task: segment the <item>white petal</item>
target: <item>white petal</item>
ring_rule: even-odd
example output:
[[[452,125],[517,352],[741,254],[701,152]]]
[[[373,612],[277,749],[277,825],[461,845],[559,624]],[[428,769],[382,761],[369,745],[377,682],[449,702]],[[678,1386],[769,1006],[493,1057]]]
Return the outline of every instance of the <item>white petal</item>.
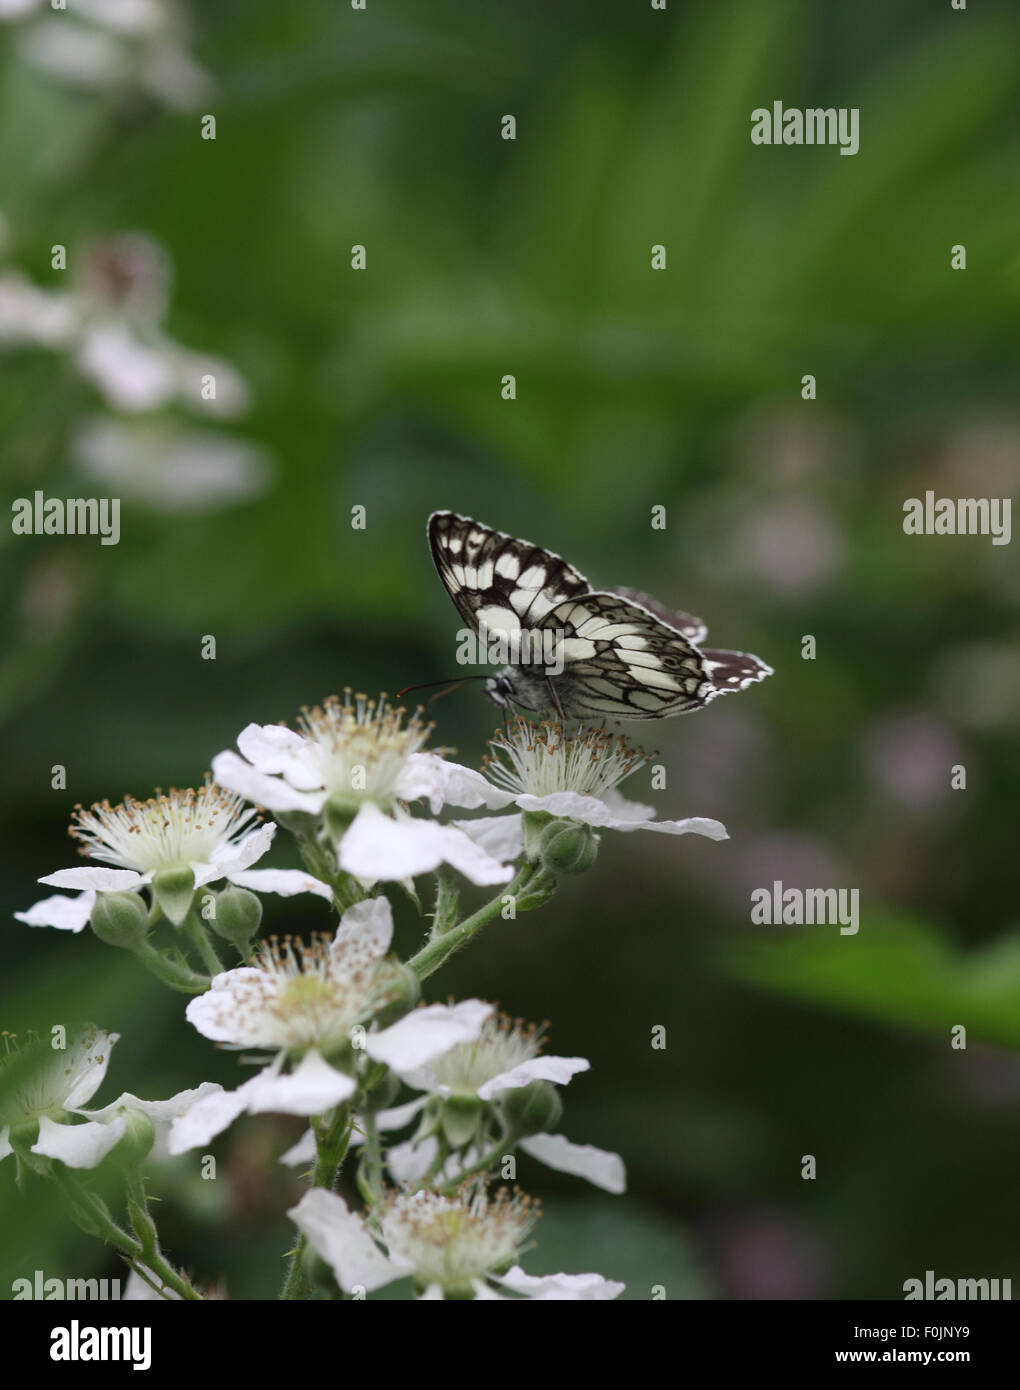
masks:
[[[430,1168],[438,1151],[438,1142],[434,1136],[428,1136],[416,1144],[409,1140],[399,1144],[389,1145],[386,1150],[386,1165],[392,1177],[399,1186],[416,1187]]]
[[[246,1110],[248,1097],[245,1089],[260,1078],[256,1077],[234,1091],[221,1090],[205,1097],[172,1123],[168,1141],[168,1150],[171,1155],[177,1155],[207,1144],[230,1125],[242,1113]]]
[[[514,860],[520,856],[524,848],[523,817],[519,814],[492,817],[484,817],[471,820],[457,820],[452,823],[490,855],[501,860]]]
[[[316,1049],[310,1049],[292,1073],[273,1076],[263,1072],[251,1088],[246,1105],[250,1113],[276,1112],[303,1115],[323,1114],[356,1092],[357,1086],[352,1078],[332,1067]]]
[[[229,873],[228,878],[232,883],[258,893],[272,893],[284,897],[288,897],[307,892],[312,893],[328,901],[332,900],[332,891],[328,885],[301,870],[269,869],[260,869]]]
[[[213,778],[219,786],[238,793],[254,804],[276,812],[283,812],[295,810],[318,814],[326,800],[326,791],[300,792],[281,778],[264,774],[233,752],[228,750],[216,755],[212,762]]]
[[[63,1104],[65,1109],[74,1110],[85,1104],[99,1088],[105,1076],[113,1047],[119,1039],[120,1034],[97,1031],[80,1034],[67,1048],[65,1072],[67,1077]]]
[[[542,1080],[565,1085],[574,1075],[589,1069],[590,1063],[584,1058],[566,1058],[542,1055],[529,1060],[510,1070],[493,1077],[478,1088],[477,1095],[484,1100],[489,1100],[504,1090],[526,1086],[533,1081]]]
[[[338,926],[333,946],[352,945],[364,946],[377,958],[384,956],[390,948],[393,932],[392,908],[385,896],[380,896],[360,902],[345,911]]]
[[[728,833],[722,823],[710,818],[695,817],[679,820],[633,822],[613,820],[608,823],[609,828],[620,831],[645,830],[673,835],[687,834],[691,833],[701,835],[716,841],[728,839]]]
[[[556,1170],[579,1176],[611,1193],[620,1194],[626,1190],[626,1174],[623,1160],[619,1155],[588,1145],[575,1145],[561,1135],[539,1134],[520,1140],[519,1147],[546,1165]]]
[[[396,796],[403,801],[412,801],[427,796],[432,815],[437,815],[446,804],[473,810],[482,806],[499,810],[513,801],[513,794],[496,787],[476,771],[445,760],[435,753],[418,753],[410,756],[400,774],[395,787]]]
[[[480,1034],[482,1026],[493,1011],[493,1005],[477,1000],[467,1000],[454,1005],[436,1004],[414,1010],[388,1028],[367,1037],[365,1049],[374,1060],[383,1062],[399,1074],[426,1065],[459,1043],[474,1041]]]
[[[262,1036],[261,1015],[270,1005],[275,983],[269,974],[255,967],[242,966],[214,976],[208,991],[189,1000],[184,1016],[204,1036],[214,1041],[245,1045],[259,1045]]]
[[[298,1167],[310,1163],[314,1163],[317,1157],[317,1147],[313,1131],[310,1127],[303,1134],[297,1142],[280,1157],[279,1162],[290,1167]]]
[[[151,875],[143,875],[133,870],[97,867],[81,867],[58,871],[39,879],[40,883],[55,887],[76,890],[125,891],[141,886],[150,881]]]
[[[442,863],[448,863],[476,884],[495,884],[505,882],[512,877],[513,867],[499,863],[455,827],[443,826],[429,820],[386,816],[373,804],[365,803],[342,839],[339,850],[339,865],[363,882],[392,881],[432,872]]]
[[[96,893],[90,890],[73,897],[55,895],[33,904],[26,912],[13,914],[15,918],[31,926],[49,926],[78,933],[88,924],[95,901]]]
[[[519,1266],[515,1266],[499,1279],[505,1287],[534,1299],[545,1301],[605,1301],[614,1299],[625,1290],[625,1284],[606,1280],[603,1276],[593,1273],[570,1275],[561,1273],[547,1276],[528,1276]]]
[[[369,1291],[382,1287],[410,1271],[410,1267],[387,1257],[378,1247],[365,1228],[360,1217],[349,1210],[342,1198],[321,1188],[311,1188],[288,1213],[315,1251],[330,1265],[341,1289],[350,1293],[359,1287]]]
[[[10,1126],[0,1127],[0,1162],[14,1152],[9,1140],[10,1132]]]
[[[113,1120],[122,1111],[138,1111],[147,1115],[154,1125],[155,1135],[153,1152],[158,1156],[165,1156],[167,1152],[167,1140],[172,1123],[208,1096],[221,1093],[224,1089],[218,1083],[204,1082],[199,1087],[184,1090],[166,1100],[158,1101],[146,1101],[126,1092],[106,1106],[96,1110],[79,1109],[75,1112],[91,1120],[106,1122]]]
[[[69,1167],[78,1169],[95,1167],[115,1146],[123,1136],[127,1122],[125,1117],[119,1116],[107,1123],[93,1121],[78,1125],[57,1123],[44,1115],[39,1122],[39,1136],[31,1151],[63,1162]]]
[[[301,791],[316,791],[323,788],[323,781],[314,746],[307,738],[281,725],[260,725],[251,723],[238,736],[237,745],[241,753],[257,770],[266,774],[283,774],[292,787]]]
[[[267,853],[272,843],[277,828],[274,822],[268,822],[251,831],[235,844],[225,845],[213,853],[212,862],[219,867],[221,873],[231,876],[235,873],[247,870]]]
[[[381,1110],[376,1115],[376,1128],[381,1131],[390,1131],[402,1129],[414,1118],[420,1113],[427,1103],[428,1097],[423,1096],[399,1106]]]
[[[417,1297],[415,1301],[445,1301],[444,1295],[441,1285],[437,1284],[430,1284],[422,1294]]]

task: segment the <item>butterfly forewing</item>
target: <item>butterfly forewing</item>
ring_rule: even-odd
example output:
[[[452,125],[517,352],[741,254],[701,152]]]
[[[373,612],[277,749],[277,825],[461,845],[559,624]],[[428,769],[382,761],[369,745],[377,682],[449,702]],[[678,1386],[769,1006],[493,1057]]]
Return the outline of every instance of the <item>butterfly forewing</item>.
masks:
[[[587,578],[554,553],[451,512],[436,512],[430,517],[428,530],[431,551],[438,573],[463,619],[476,631],[483,622],[490,632],[497,633],[537,627],[541,619],[562,600],[589,590]]]

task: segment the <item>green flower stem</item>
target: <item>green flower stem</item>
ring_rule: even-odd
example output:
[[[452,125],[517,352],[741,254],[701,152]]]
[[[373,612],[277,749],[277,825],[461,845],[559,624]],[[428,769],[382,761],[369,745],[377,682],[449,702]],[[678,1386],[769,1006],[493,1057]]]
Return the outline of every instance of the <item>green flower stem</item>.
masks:
[[[364,1140],[359,1157],[357,1180],[359,1192],[369,1207],[374,1207],[382,1196],[383,1177],[382,1152],[374,1114],[368,1114],[361,1119],[364,1126]]]
[[[442,1194],[448,1196],[454,1195],[465,1180],[488,1169],[498,1160],[515,1152],[516,1140],[511,1134],[505,1134],[485,1155],[474,1164],[458,1173],[455,1178],[435,1189]],[[431,1179],[431,1171],[419,1186],[428,1186]]]
[[[317,1157],[312,1176],[311,1187],[321,1187],[331,1191],[347,1151],[352,1130],[352,1109],[349,1103],[334,1110],[331,1119],[312,1123],[316,1143]],[[280,1296],[281,1300],[298,1300],[307,1296],[309,1284],[303,1256],[307,1247],[306,1237],[302,1234],[292,1252],[288,1269]]]
[[[426,979],[442,966],[448,958],[471,941],[483,926],[501,911],[504,899],[508,894],[516,897],[527,884],[534,873],[536,866],[529,862],[522,866],[510,884],[502,888],[499,894],[474,913],[439,936],[433,936],[421,950],[407,961],[407,965],[414,971],[420,980]]]
[[[277,817],[294,834],[304,865],[313,876],[329,885],[332,891],[335,908],[341,916],[348,908],[364,898],[365,894],[360,885],[352,876],[338,869],[335,853],[331,855],[318,841],[315,835],[300,827],[296,820],[290,825],[286,825],[283,817]]]
[[[224,970],[224,966],[205,928],[204,923],[192,905],[182,925],[183,932],[195,948],[211,976],[218,974]]]
[[[54,1162],[52,1175],[69,1204],[77,1224],[89,1234],[95,1234],[122,1252],[132,1267],[142,1266],[150,1271],[159,1282],[160,1291],[170,1289],[186,1300],[202,1301],[202,1297],[186,1277],[167,1263],[155,1246],[146,1250],[140,1241],[133,1238],[112,1220],[103,1202],[90,1193],[64,1165]]]
[[[154,947],[146,940],[133,947],[134,953],[155,976],[170,987],[181,992],[192,994],[201,994],[208,990],[211,977],[197,973],[185,965],[174,960]]]

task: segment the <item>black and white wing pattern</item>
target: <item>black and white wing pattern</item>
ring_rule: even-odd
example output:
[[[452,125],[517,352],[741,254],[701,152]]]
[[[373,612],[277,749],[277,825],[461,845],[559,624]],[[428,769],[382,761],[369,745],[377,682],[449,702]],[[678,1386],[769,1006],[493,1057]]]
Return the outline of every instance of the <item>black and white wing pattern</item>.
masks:
[[[512,636],[527,631],[549,638],[540,649],[557,651],[556,669],[533,664],[510,665],[487,683],[495,701],[539,713],[557,713],[574,718],[654,719],[672,716],[704,706],[720,694],[739,691],[773,673],[769,667],[751,654],[703,649],[697,645],[708,632],[704,623],[693,615],[669,610],[657,601],[635,590],[593,591],[583,575],[556,554],[451,512],[437,512],[430,517],[428,531],[433,558],[440,576],[464,621],[474,629]]]
[[[708,629],[706,624],[699,618],[682,611],[672,610],[654,598],[640,591],[626,587],[616,587],[609,591],[626,599],[650,612],[667,626],[679,632],[691,642],[697,645],[707,636]]]
[[[439,510],[429,518],[428,535],[432,556],[440,577],[464,621],[476,631],[483,623],[490,633],[509,633],[536,628],[547,612],[565,599],[591,590],[587,578],[556,554],[452,512]]]

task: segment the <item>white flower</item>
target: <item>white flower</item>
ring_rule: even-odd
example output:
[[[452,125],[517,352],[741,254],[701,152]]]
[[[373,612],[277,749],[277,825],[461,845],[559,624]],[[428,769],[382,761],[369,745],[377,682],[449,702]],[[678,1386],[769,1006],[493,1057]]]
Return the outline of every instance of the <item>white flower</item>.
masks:
[[[514,805],[522,812],[541,813],[597,828],[628,832],[644,830],[673,835],[695,833],[717,840],[729,838],[724,826],[716,820],[702,817],[656,821],[654,808],[626,800],[617,789],[619,783],[649,761],[649,755],[631,746],[626,739],[599,728],[582,728],[568,736],[559,725],[544,721],[537,725],[518,716],[508,732],[489,740],[494,754],[486,760],[488,787],[484,803],[491,809]],[[491,855],[509,859],[518,857],[525,849],[525,826],[522,814],[454,822]]]
[[[166,1101],[143,1101],[127,1091],[107,1106],[92,1111],[84,1108],[104,1080],[112,1048],[119,1036],[89,1026],[71,1039],[65,1049],[47,1049],[38,1038],[23,1051],[9,1053],[3,1061],[9,1066],[25,1066],[25,1076],[15,1078],[0,1107],[0,1160],[12,1153],[11,1133],[30,1125],[34,1130],[31,1152],[57,1159],[72,1168],[94,1168],[123,1138],[133,1113],[145,1116],[151,1122],[156,1153],[166,1153],[166,1138],[171,1122],[197,1101],[222,1089],[210,1082],[196,1089],[184,1091]],[[71,1115],[84,1118],[84,1124],[68,1123]]]
[[[426,1093],[420,1100],[377,1113],[376,1126],[383,1131],[401,1130],[428,1106],[430,1097],[459,1102],[472,1099],[490,1105],[507,1092],[541,1081],[565,1086],[573,1076],[590,1068],[587,1059],[541,1055],[542,1030],[504,1016],[496,1016],[491,1007],[473,999],[461,1004],[414,1011],[383,1032],[369,1038],[366,1049],[374,1058],[385,1062],[410,1086]],[[521,1149],[549,1167],[581,1177],[610,1192],[621,1193],[626,1189],[625,1167],[619,1155],[590,1146],[573,1144],[561,1135],[537,1133],[516,1140]],[[439,1151],[436,1133],[442,1122],[442,1105],[436,1105],[432,1131],[388,1149],[387,1164],[393,1177],[402,1185],[417,1186],[431,1169]],[[473,1131],[467,1146],[445,1160],[442,1171],[443,1181],[451,1181],[480,1158],[477,1131]],[[437,1027],[442,1021],[449,1028],[456,1020],[460,1032],[442,1048]],[[434,1018],[430,1036],[428,1014],[445,1010],[447,1019]]]
[[[161,0],[73,0],[74,14],[59,19],[51,15],[34,20],[23,29],[18,45],[19,54],[27,63],[59,81],[89,88],[134,84],[174,109],[189,110],[208,97],[212,87],[211,79],[189,56],[174,33],[180,28],[178,11]],[[0,0],[0,22],[30,19],[41,8],[50,9],[48,0]]]
[[[210,990],[189,1002],[185,1015],[201,1034],[219,1043],[238,1048],[256,1047],[277,1053],[270,1065],[235,1091],[208,1097],[174,1125],[170,1138],[170,1153],[179,1153],[208,1142],[242,1113],[278,1112],[305,1115],[321,1114],[350,1097],[358,1087],[351,1076],[330,1064],[326,1057],[349,1052],[354,1027],[367,1023],[393,989],[393,975],[386,959],[393,932],[391,907],[383,896],[358,903],[346,911],[331,942],[326,937],[308,945],[271,941],[263,949],[257,965],[224,972],[214,977]],[[298,1063],[290,1073],[282,1071],[288,1057]]]
[[[30,345],[59,349],[67,347],[72,341],[78,325],[78,317],[70,293],[40,289],[17,271],[0,276],[0,346],[11,347]]]
[[[32,926],[50,926],[80,932],[91,917],[96,893],[132,891],[152,883],[158,873],[178,869],[191,870],[195,889],[223,878],[241,887],[288,896],[309,891],[329,900],[330,888],[301,870],[253,870],[251,866],[267,853],[277,828],[271,823],[252,828],[256,812],[239,797],[207,781],[200,790],[176,790],[141,803],[130,798],[114,808],[107,802],[76,809],[70,831],[87,857],[115,867],[80,867],[57,871],[38,880],[49,886],[79,891],[76,899],[57,895],[38,902],[15,918]]]
[[[462,791],[468,798],[455,804],[481,806],[474,783],[485,784],[482,778],[421,749],[431,731],[416,714],[407,719],[382,696],[378,702],[348,692],[300,715],[298,732],[279,725],[249,725],[237,738],[241,756],[227,749],[212,760],[217,782],[276,813],[299,811],[315,816],[328,812],[349,820],[338,849],[338,865],[364,884],[409,879],[447,863],[477,884],[503,883],[512,876],[512,867],[494,859],[460,830],[407,814],[402,803],[428,797],[434,814],[446,798]]]
[[[193,514],[220,508],[262,492],[271,476],[266,455],[239,439],[210,432],[183,429],[174,424],[118,420],[94,416],[76,429],[71,445],[75,461],[84,474],[122,497],[130,497],[160,512]]]
[[[450,1198],[431,1192],[393,1195],[382,1204],[375,1235],[338,1195],[313,1187],[289,1213],[311,1246],[326,1260],[343,1292],[371,1291],[411,1274],[417,1293],[424,1299],[458,1298],[489,1299],[506,1297],[492,1288],[491,1280],[524,1297],[572,1299],[615,1298],[624,1286],[607,1282],[597,1275],[528,1277],[515,1262],[535,1223],[538,1213],[528,1197],[502,1189],[492,1198],[480,1187]]]

